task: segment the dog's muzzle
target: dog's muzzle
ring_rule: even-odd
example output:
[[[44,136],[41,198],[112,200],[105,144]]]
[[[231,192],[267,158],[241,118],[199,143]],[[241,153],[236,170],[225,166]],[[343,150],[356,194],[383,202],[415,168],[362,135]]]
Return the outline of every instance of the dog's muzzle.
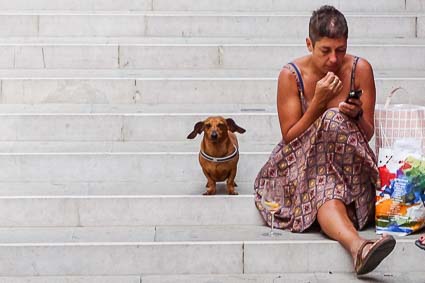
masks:
[[[216,131],[212,131],[211,136],[210,136],[212,140],[217,140],[218,136],[217,132]]]

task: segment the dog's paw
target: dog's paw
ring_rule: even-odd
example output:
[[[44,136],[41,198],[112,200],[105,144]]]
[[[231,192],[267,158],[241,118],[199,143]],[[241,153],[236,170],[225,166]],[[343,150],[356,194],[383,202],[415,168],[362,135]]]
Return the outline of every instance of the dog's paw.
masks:
[[[227,193],[230,195],[238,195],[238,192],[234,191],[232,192]]]
[[[206,191],[202,194],[205,195],[214,195],[217,193],[214,191]]]

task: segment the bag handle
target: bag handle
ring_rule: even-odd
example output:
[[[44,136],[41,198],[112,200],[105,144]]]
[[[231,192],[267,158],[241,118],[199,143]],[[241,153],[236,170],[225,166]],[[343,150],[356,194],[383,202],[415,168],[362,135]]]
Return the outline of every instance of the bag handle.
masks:
[[[402,90],[409,94],[407,90],[404,88],[400,86],[399,86],[395,88],[388,94],[384,107],[384,110],[388,110],[389,106],[391,102],[392,97],[394,96],[396,92],[398,92]],[[391,147],[390,144],[389,140],[382,125],[382,123],[380,123],[379,127],[380,133],[382,137],[383,145],[385,147]],[[385,114],[385,121],[387,121],[387,117]]]
[[[408,91],[404,88],[400,86],[395,88],[394,88],[389,94],[386,99],[385,106],[384,104],[384,109],[388,109],[389,106],[391,102],[391,100],[394,95],[397,91],[403,90],[407,94],[410,96]],[[410,97],[409,100],[409,105],[411,101],[410,102]]]

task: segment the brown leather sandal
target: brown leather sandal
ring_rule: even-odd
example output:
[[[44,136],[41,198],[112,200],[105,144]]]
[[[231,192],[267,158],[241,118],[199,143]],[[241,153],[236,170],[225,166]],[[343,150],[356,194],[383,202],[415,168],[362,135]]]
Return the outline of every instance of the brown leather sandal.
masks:
[[[390,254],[394,248],[396,243],[395,239],[390,235],[386,235],[375,241],[368,240],[362,243],[357,253],[355,265],[355,270],[358,275],[362,275],[368,273],[372,271],[380,264],[382,260]],[[364,257],[363,256],[363,252],[364,248],[369,245],[372,245]]]

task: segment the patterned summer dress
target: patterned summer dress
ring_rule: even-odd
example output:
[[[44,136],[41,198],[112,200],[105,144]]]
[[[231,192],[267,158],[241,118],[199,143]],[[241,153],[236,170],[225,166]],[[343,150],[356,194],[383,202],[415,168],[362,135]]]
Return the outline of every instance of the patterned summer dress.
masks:
[[[330,108],[308,128],[304,133],[286,145],[283,140],[274,148],[269,159],[259,172],[254,184],[255,194],[255,203],[265,221],[271,226],[271,215],[261,206],[261,196],[265,190],[272,190],[275,195],[281,198],[282,209],[275,214],[274,227],[285,229],[295,232],[301,232],[311,226],[315,221],[318,209],[328,200],[338,199],[344,202],[347,206],[349,216],[356,228],[362,229],[369,220],[373,218],[374,208],[375,191],[379,184],[379,175],[376,163],[376,158],[363,133],[354,120],[339,112],[338,108]],[[295,64],[291,63],[283,67],[290,69],[296,77],[298,89],[304,112],[308,106],[303,96],[304,90],[301,73]],[[353,62],[350,91],[354,89],[354,77],[356,65],[359,58],[355,57]]]

